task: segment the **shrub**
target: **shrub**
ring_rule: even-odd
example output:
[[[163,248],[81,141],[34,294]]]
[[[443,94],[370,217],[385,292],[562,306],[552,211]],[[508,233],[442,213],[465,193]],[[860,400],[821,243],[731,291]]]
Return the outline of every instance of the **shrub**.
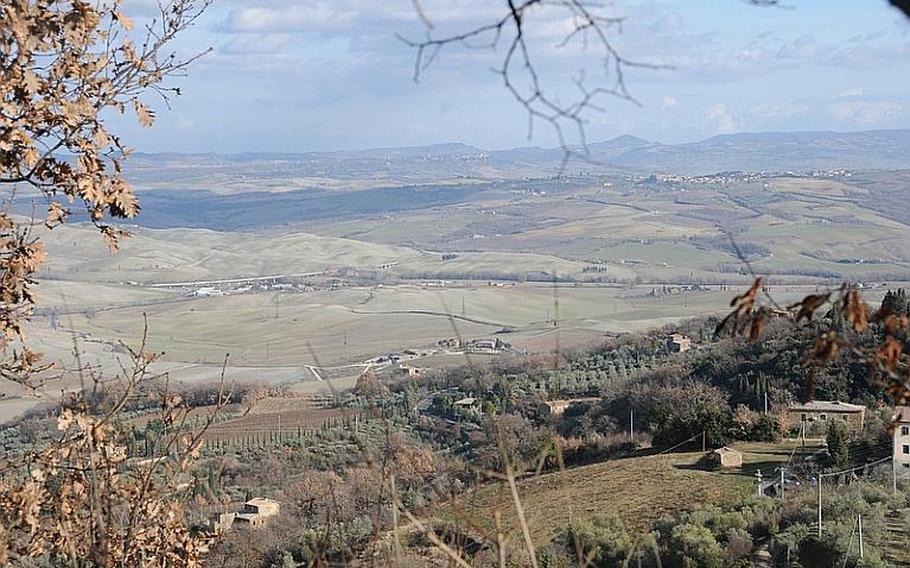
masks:
[[[726,538],[725,556],[727,565],[733,566],[737,566],[742,560],[746,560],[751,553],[753,546],[753,540],[751,535],[743,529],[731,529],[725,534]]]
[[[621,565],[631,552],[633,547],[633,540],[619,517],[615,515],[602,515],[594,519],[593,523],[579,523],[571,525],[566,531],[564,537],[565,546],[570,556],[575,557],[578,553],[576,545],[580,548],[583,556],[590,559],[590,566],[606,568]]]
[[[725,552],[709,529],[705,527],[690,523],[682,523],[672,529],[667,546],[671,565],[686,568],[719,568],[723,566]]]
[[[782,429],[778,417],[770,414],[762,414],[757,419],[753,425],[749,434],[749,439],[753,441],[771,442],[775,442],[782,436]]]

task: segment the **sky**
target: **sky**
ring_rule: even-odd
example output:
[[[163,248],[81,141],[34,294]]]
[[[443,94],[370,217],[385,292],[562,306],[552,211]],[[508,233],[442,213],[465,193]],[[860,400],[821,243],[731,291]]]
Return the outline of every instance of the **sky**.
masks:
[[[188,76],[170,82],[184,93],[166,108],[159,99],[146,99],[159,113],[154,128],[142,129],[129,117],[111,117],[113,125],[137,150],[155,152],[297,152],[421,145],[458,141],[487,149],[556,145],[554,130],[539,121],[530,132],[526,112],[509,94],[493,69],[501,65],[508,34],[495,49],[479,39],[470,46],[448,45],[414,82],[415,51],[398,38],[426,39],[428,31],[409,0],[216,0],[204,15],[175,45],[181,55],[213,49],[190,69]],[[623,80],[633,101],[604,95],[584,116],[586,140],[594,142],[625,134],[673,144],[737,132],[910,128],[910,22],[884,0],[790,0],[782,7],[757,7],[742,0],[616,1],[598,9],[601,15],[622,18],[622,24],[605,29],[611,45],[627,60],[656,67],[626,67]],[[603,53],[589,35],[561,44],[573,21],[559,8],[542,8],[527,15],[528,42],[545,94],[568,105],[579,97],[578,78],[587,90],[614,85],[614,68],[604,69]],[[488,23],[502,16],[506,0],[421,0],[420,4],[437,37]],[[127,0],[124,11],[140,23],[152,13],[154,0]],[[527,84],[518,68],[515,84]]]

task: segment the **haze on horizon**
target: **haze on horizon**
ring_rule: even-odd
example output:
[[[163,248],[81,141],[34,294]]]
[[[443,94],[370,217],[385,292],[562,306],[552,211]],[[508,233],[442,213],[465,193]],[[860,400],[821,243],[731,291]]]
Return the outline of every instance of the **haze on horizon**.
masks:
[[[139,151],[235,153],[249,151],[295,152],[421,145],[455,141],[489,149],[556,144],[549,130],[541,126],[528,141],[526,116],[490,70],[501,61],[501,50],[446,48],[419,83],[412,81],[414,52],[394,35],[419,39],[426,34],[409,0],[374,3],[355,0],[289,2],[285,0],[219,0],[179,45],[187,53],[213,48],[178,85],[184,93],[168,108],[154,100],[160,118],[154,129],[140,129],[130,117],[113,119],[116,127]],[[725,133],[812,130],[851,131],[910,127],[910,22],[885,2],[794,1],[783,7],[757,7],[735,0],[663,1],[618,1],[608,10],[627,21],[611,38],[625,58],[675,67],[669,70],[629,69],[626,84],[641,106],[617,99],[603,99],[605,112],[588,114],[588,140],[599,141],[626,134],[666,143],[687,142]],[[557,46],[566,31],[566,21],[553,20],[534,27],[536,56],[550,92],[574,96],[571,80],[583,68],[589,87],[601,79],[595,52]],[[422,5],[438,31],[464,28],[493,19],[499,6],[475,0],[436,0]],[[152,12],[153,0],[127,0],[127,11],[139,22]]]

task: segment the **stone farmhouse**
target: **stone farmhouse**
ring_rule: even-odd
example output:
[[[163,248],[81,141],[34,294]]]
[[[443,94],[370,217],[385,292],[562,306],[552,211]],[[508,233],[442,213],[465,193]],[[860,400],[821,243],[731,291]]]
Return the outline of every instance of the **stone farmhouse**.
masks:
[[[683,334],[679,333],[673,333],[667,339],[667,349],[672,353],[682,353],[688,351],[692,346],[692,339]]]
[[[212,531],[216,534],[221,534],[236,526],[258,527],[264,525],[269,519],[278,515],[280,511],[280,504],[272,499],[257,497],[247,501],[239,512],[224,512],[214,515],[211,519],[210,524]]]
[[[864,424],[866,407],[839,401],[812,401],[805,403],[790,404],[783,417],[783,426],[787,429],[793,429],[804,425],[807,432],[820,432],[827,429],[827,424],[833,420],[843,420],[850,431],[862,431]]]

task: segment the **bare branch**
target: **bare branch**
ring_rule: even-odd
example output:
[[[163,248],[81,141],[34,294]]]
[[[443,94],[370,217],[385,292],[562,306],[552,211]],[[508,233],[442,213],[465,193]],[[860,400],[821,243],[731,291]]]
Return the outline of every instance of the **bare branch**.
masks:
[[[415,50],[413,79],[417,82],[446,46],[459,45],[466,48],[505,49],[500,64],[491,70],[499,76],[506,91],[525,111],[528,122],[527,137],[532,138],[538,121],[548,126],[564,153],[561,172],[571,157],[592,162],[585,131],[589,113],[605,111],[598,101],[605,97],[613,97],[635,104],[639,104],[626,87],[625,74],[627,68],[666,69],[671,67],[627,59],[615,48],[609,33],[620,32],[623,18],[603,14],[599,4],[582,0],[506,0],[502,15],[485,24],[447,35],[435,36],[433,26],[427,25],[427,37],[421,41],[398,36],[404,43]],[[546,89],[530,45],[528,19],[536,10],[553,9],[572,22],[571,30],[554,45],[561,49],[579,41],[584,49],[593,44],[601,60],[600,66],[606,84],[591,88],[586,87],[583,69],[572,82],[579,94],[570,102],[564,103]],[[417,13],[423,21],[426,17],[422,10]]]

